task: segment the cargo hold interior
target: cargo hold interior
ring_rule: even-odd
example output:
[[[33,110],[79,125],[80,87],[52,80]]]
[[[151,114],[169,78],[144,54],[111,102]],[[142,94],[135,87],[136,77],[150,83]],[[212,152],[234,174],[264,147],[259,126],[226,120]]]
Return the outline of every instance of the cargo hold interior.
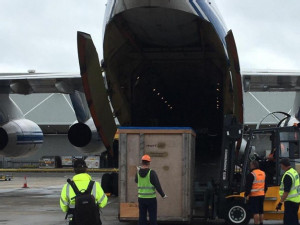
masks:
[[[150,11],[146,8],[136,8],[119,14],[107,25],[104,40],[104,63],[109,95],[117,116],[122,126],[157,126],[180,127],[192,127],[197,133],[196,148],[196,166],[195,170],[196,178],[196,184],[202,185],[212,180],[218,181],[220,174],[220,164],[224,109],[223,100],[223,92],[227,70],[226,57],[223,45],[211,24],[191,14],[175,10],[159,8]]]

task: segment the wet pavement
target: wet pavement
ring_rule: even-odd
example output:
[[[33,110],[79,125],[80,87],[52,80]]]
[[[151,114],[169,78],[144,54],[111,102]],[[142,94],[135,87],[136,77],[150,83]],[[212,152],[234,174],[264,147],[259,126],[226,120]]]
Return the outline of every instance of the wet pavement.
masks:
[[[72,177],[74,174],[54,173],[21,174],[19,173],[14,175],[14,179],[11,181],[0,181],[0,225],[63,225],[68,223],[64,220],[65,214],[60,209],[59,205],[60,193],[62,187],[68,178]],[[103,225],[133,225],[138,224],[135,222],[127,223],[118,221],[118,197],[109,197],[108,205],[102,211],[102,217]],[[192,222],[193,224],[214,225],[224,224],[222,221],[206,222],[202,220]],[[101,181],[101,174],[92,174],[93,179],[97,181]],[[273,224],[271,225],[283,224],[279,221],[267,221],[263,224]],[[27,184],[28,188],[23,188],[25,181],[24,176],[26,176]],[[252,220],[249,224],[253,224]]]

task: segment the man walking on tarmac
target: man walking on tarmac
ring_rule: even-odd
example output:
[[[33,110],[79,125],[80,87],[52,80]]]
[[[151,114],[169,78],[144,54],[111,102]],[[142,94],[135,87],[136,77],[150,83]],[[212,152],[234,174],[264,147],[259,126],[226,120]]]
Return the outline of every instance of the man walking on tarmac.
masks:
[[[86,173],[87,169],[86,162],[82,159],[77,159],[74,163],[74,169],[75,175],[72,180],[68,179],[68,183],[64,185],[61,193],[60,204],[62,211],[67,213],[66,218],[71,214],[71,218],[69,224],[72,225],[102,225],[99,212],[99,208],[105,207],[107,203],[107,197],[98,182],[93,181],[90,175]]]
[[[266,189],[265,180],[266,177],[264,172],[263,171],[259,169],[259,165],[258,161],[254,161],[256,160],[250,162],[250,166],[251,172],[247,175],[246,180],[245,197],[249,196],[249,200],[248,202],[251,213],[253,213],[254,223],[256,225],[262,225],[263,223],[264,218],[263,211],[263,207]]]
[[[162,189],[157,175],[155,171],[150,169],[150,165],[151,159],[149,155],[144,155],[142,158],[142,166],[137,168],[138,170],[136,176],[135,181],[138,185],[138,191],[139,213],[139,225],[147,225],[147,212],[149,212],[150,225],[157,225],[157,208],[156,189],[164,199],[167,198]]]
[[[279,194],[281,197],[280,201],[277,205],[276,210],[281,210],[282,204],[283,202],[284,204],[284,225],[297,225],[299,224],[298,219],[298,212],[300,200],[300,184],[299,175],[297,171],[291,167],[291,166],[290,162],[288,158],[284,158],[280,161],[281,169],[285,172],[282,178],[280,187]]]

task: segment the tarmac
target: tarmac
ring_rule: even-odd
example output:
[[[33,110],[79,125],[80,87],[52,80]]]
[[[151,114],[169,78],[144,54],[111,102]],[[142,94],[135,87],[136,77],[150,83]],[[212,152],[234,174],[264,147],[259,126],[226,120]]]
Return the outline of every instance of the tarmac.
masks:
[[[65,215],[61,210],[59,205],[60,193],[61,189],[66,182],[67,178],[71,178],[74,174],[68,173],[15,173],[12,181],[0,181],[0,225],[59,225],[68,224],[64,219]],[[118,197],[109,197],[108,205],[102,210],[101,217],[103,225],[134,225],[138,222],[119,222],[118,217]],[[209,221],[197,220],[193,222],[193,224],[214,225],[220,225],[225,223],[222,221]],[[92,174],[93,179],[100,182],[101,180],[101,174],[97,173]],[[273,225],[282,224],[282,221],[267,221],[263,224],[271,224]],[[25,181],[24,176],[26,176],[27,184],[28,188],[23,188]],[[251,220],[249,224],[254,224]]]

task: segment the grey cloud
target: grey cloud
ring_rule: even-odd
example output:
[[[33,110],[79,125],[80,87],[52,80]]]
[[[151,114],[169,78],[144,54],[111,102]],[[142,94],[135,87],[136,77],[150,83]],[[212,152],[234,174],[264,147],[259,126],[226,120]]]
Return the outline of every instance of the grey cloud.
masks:
[[[258,0],[225,0],[215,0],[221,12],[228,27],[233,30],[237,44],[242,68],[247,68],[251,69],[255,68],[280,69],[286,70],[293,69],[300,69],[300,66],[298,62],[300,57],[300,32],[298,28],[300,25],[300,16],[299,12],[300,6],[300,2],[295,0],[286,1],[272,0],[266,0],[262,1]],[[259,53],[261,55],[255,55],[255,53]],[[257,58],[263,59],[263,62]]]
[[[24,72],[30,68],[40,71],[54,71],[75,72],[79,71],[77,55],[76,36],[77,31],[83,31],[91,34],[101,59],[102,55],[102,26],[106,0],[66,0],[62,1],[54,0],[1,0],[0,15],[1,32],[0,39],[0,72]],[[255,69],[259,68],[290,69],[300,69],[299,59],[300,55],[300,16],[299,12],[300,6],[300,1],[296,0],[283,1],[277,0],[216,0],[217,5],[221,12],[228,28],[233,30],[237,44],[242,68]]]
[[[39,71],[79,71],[77,55],[76,35],[77,31],[83,31],[91,34],[98,50],[99,55],[102,55],[102,23],[105,7],[105,2],[96,0],[84,1],[76,0],[58,1],[46,0],[42,1],[36,0],[29,0],[25,1],[19,0],[6,0],[1,2],[0,16],[1,26],[0,47],[2,54],[0,54],[0,71],[4,72],[2,68],[11,72],[24,72],[31,67]]]

